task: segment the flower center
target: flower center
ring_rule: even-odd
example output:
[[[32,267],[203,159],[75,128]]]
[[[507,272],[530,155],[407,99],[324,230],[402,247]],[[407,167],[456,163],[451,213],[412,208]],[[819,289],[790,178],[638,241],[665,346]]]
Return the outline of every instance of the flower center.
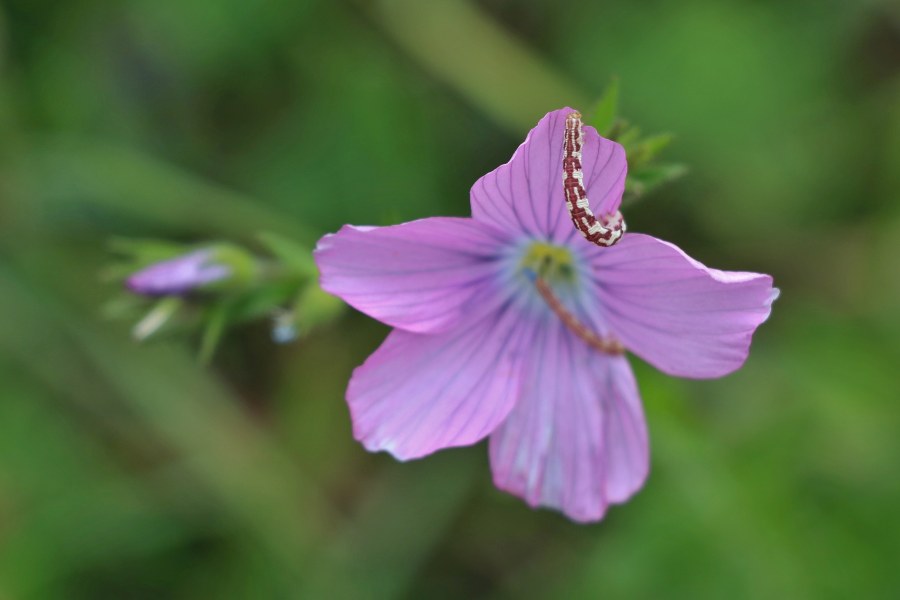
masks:
[[[520,265],[521,269],[553,284],[574,286],[577,274],[571,252],[567,248],[542,242],[534,242],[529,246],[522,259]]]
[[[533,282],[539,295],[554,314],[578,337],[597,351],[618,356],[624,353],[624,348],[620,342],[613,337],[600,335],[579,320],[577,316],[566,307],[554,291],[554,287],[575,287],[578,275],[571,252],[566,248],[541,242],[534,242],[529,246],[520,263],[520,269]]]

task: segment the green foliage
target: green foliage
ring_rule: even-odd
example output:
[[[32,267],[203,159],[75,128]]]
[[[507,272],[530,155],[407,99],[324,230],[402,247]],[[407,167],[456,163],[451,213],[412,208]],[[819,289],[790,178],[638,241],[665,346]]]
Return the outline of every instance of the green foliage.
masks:
[[[592,109],[585,116],[585,120],[593,125],[601,135],[608,137],[612,132],[618,116],[619,90],[619,79],[615,76],[607,86],[600,98],[594,105]]]
[[[681,177],[687,172],[687,168],[681,164],[657,162],[658,155],[675,139],[672,133],[665,133],[642,137],[641,130],[619,115],[618,111],[620,90],[618,77],[612,79],[598,101],[585,117],[586,121],[595,127],[603,136],[618,142],[625,148],[628,164],[628,172],[623,202],[626,206],[660,187]]]
[[[900,87],[889,48],[891,6],[881,1],[821,6],[795,0],[778,3],[690,3],[577,2],[560,11],[558,3],[373,0],[338,2],[175,0],[0,1],[0,598],[798,598],[893,598],[900,586],[894,558],[900,554],[898,404],[900,214],[897,210]],[[650,426],[653,464],[647,487],[596,526],[575,526],[554,513],[533,510],[492,487],[483,444],[404,464],[366,452],[354,441],[343,393],[353,369],[382,341],[386,328],[347,310],[318,288],[310,251],[319,236],[347,222],[376,225],[435,214],[467,215],[469,188],[480,175],[505,161],[542,113],[566,105],[584,108],[587,121],[625,146],[630,164],[628,226],[668,239],[711,266],[772,272],[783,292],[741,372],[718,381],[675,381],[634,360]],[[138,268],[200,246],[225,243],[249,262],[240,286],[153,301],[122,292],[121,280]],[[164,324],[145,344],[132,340],[129,330],[154,309]],[[292,344],[272,344],[273,328],[286,339],[299,336]]]
[[[261,244],[271,252],[271,257],[257,256],[234,243],[210,242],[190,247],[180,244],[155,240],[113,239],[109,245],[120,257],[119,261],[103,269],[104,279],[122,287],[122,291],[107,302],[104,313],[110,317],[137,320],[132,330],[134,339],[143,341],[163,331],[183,333],[199,332],[199,355],[201,362],[208,364],[227,330],[243,323],[263,318],[274,320],[273,339],[280,342],[290,341],[334,320],[343,312],[343,304],[319,288],[310,248],[274,233],[266,232],[257,236]],[[208,262],[228,269],[228,275],[222,279],[196,286],[186,292],[173,292],[161,299],[148,298],[140,302],[137,294],[125,289],[125,279],[141,270],[185,257],[196,251],[208,252]]]

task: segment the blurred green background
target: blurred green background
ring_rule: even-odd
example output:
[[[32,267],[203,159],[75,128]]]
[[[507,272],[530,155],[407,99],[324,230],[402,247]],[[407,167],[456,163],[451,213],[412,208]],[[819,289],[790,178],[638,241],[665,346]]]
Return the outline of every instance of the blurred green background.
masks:
[[[0,598],[898,598],[900,587],[900,11],[889,0],[688,0],[683,2],[472,0],[0,0]],[[385,224],[437,214],[468,215],[468,187],[506,159],[542,114],[564,105],[587,107],[616,75],[620,79],[622,113],[647,131],[670,131],[678,136],[665,158],[689,165],[690,174],[629,208],[629,227],[668,239],[711,266],[773,273],[783,293],[742,371],[717,381],[677,381],[634,360],[649,422],[653,450],[651,478],[643,491],[596,526],[577,526],[549,510],[536,512],[492,487],[484,446],[448,451],[408,465],[365,452],[353,439],[343,393],[351,370],[377,346],[387,329],[356,313],[291,345],[273,346],[265,321],[231,330],[209,368],[196,364],[196,339],[175,336],[141,345],[131,340],[128,323],[103,319],[101,307],[120,290],[100,279],[113,235],[250,243],[257,231],[275,231],[307,244],[344,223]]]

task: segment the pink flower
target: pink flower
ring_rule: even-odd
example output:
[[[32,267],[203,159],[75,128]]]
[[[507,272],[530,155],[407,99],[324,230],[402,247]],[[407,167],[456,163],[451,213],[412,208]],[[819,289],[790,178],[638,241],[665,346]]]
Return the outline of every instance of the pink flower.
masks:
[[[641,487],[648,473],[649,451],[646,425],[635,380],[626,358],[615,350],[618,344],[670,375],[697,378],[719,377],[738,369],[747,357],[753,332],[768,316],[777,292],[769,275],[711,270],[668,243],[643,234],[627,233],[617,245],[605,249],[586,242],[573,227],[562,192],[562,150],[565,118],[570,108],[546,114],[507,163],[481,178],[471,190],[472,218],[434,217],[388,227],[346,227],[321,239],[315,252],[323,288],[370,316],[395,328],[385,341],[353,374],[346,392],[356,438],[370,451],[387,451],[400,460],[416,459],[446,447],[471,445],[487,437],[495,485],[535,506],[555,507],[577,522],[601,520],[609,504],[624,502]],[[584,182],[596,214],[613,214],[620,206],[627,165],[622,147],[585,126]],[[611,344],[609,349],[586,342],[586,331]],[[552,295],[541,294],[541,281]]]

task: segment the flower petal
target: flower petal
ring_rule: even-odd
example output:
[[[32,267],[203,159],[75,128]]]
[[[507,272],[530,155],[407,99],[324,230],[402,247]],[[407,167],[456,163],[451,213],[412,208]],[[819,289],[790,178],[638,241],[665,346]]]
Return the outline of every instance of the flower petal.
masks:
[[[543,506],[559,509],[575,521],[596,521],[603,517],[609,504],[623,502],[642,486],[648,472],[649,454],[646,426],[635,380],[626,359],[600,354],[592,350],[555,320],[549,320],[534,341],[521,397],[507,419],[490,437],[490,455],[495,484],[500,488],[521,497],[532,507]]]
[[[696,378],[720,377],[737,369],[746,361],[753,332],[770,315],[771,305],[778,294],[770,276],[756,273],[723,271],[707,268],[674,245],[646,235],[629,233],[615,246],[595,253],[592,260],[599,299],[610,327],[628,349],[661,370],[672,375]]]
[[[475,219],[506,230],[512,229],[535,238],[556,241],[566,241],[575,232],[565,204],[562,169],[563,147],[566,117],[573,109],[565,108],[546,114],[516,151],[510,161],[479,179],[471,189],[472,214]],[[598,215],[616,212],[620,204],[625,185],[626,163],[624,149],[618,144],[601,137],[594,128],[585,125],[582,163],[587,195],[591,202],[593,212]]]
[[[389,325],[415,332],[434,332],[444,330],[456,323],[462,315],[462,307],[483,281],[491,277],[497,270],[496,260],[505,236],[491,227],[467,218],[448,218],[436,217],[385,227],[366,227],[344,226],[338,233],[326,235],[319,241],[314,255],[321,274],[320,283],[324,290],[341,298],[353,307]]]
[[[353,420],[354,434],[370,451],[386,450],[400,460],[417,458],[447,447],[473,444],[487,436],[510,412],[520,389],[522,362],[522,340],[531,330],[531,326],[521,322],[519,313],[506,301],[501,306],[495,291],[474,297],[473,304],[478,312],[450,331],[436,334],[417,334],[395,329],[380,347],[353,374],[346,394]]]

